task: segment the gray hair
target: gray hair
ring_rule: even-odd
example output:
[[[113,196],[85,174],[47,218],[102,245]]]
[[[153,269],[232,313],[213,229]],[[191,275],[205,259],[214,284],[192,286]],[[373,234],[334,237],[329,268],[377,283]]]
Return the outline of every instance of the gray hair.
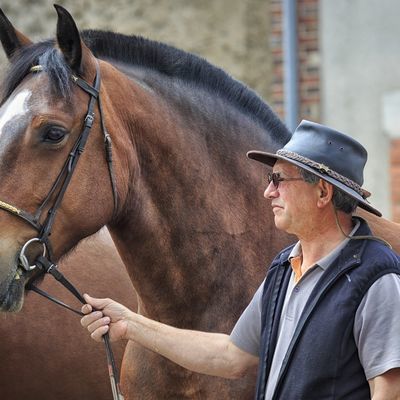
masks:
[[[347,214],[351,214],[357,209],[358,201],[346,193],[334,186],[333,191],[332,202],[336,210],[341,211]],[[321,178],[314,174],[306,170],[299,168],[299,172],[304,181],[311,184],[316,184]]]

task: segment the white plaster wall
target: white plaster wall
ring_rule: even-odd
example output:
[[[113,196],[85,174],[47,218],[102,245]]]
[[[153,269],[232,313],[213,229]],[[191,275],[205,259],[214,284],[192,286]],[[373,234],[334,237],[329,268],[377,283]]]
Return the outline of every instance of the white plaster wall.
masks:
[[[320,0],[321,56],[322,122],[351,135],[363,143],[370,155],[365,172],[365,188],[372,192],[371,203],[383,212],[384,216],[391,218],[390,208],[389,151],[390,139],[384,128],[383,108],[388,94],[400,89],[400,0]]]

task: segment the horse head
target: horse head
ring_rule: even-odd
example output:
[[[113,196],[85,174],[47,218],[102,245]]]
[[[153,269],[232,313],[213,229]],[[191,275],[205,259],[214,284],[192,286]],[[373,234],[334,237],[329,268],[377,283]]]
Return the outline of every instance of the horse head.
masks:
[[[34,262],[37,256],[50,253],[56,260],[70,249],[82,238],[94,233],[112,217],[114,200],[107,168],[103,131],[98,102],[99,78],[98,62],[83,42],[74,20],[66,10],[55,5],[58,16],[56,40],[34,43],[13,27],[2,11],[0,15],[0,39],[10,63],[10,68],[4,79],[0,113],[0,223],[2,228],[0,234],[0,311],[17,311],[22,307],[25,286],[40,274]],[[84,149],[84,155],[78,164],[78,159]]]

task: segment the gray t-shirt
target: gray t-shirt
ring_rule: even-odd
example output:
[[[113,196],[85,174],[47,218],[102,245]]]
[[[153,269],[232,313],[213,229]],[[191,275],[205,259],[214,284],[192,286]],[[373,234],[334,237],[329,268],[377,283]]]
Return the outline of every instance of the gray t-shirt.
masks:
[[[365,295],[356,312],[353,332],[361,363],[364,369],[367,379],[371,379],[393,368],[400,367],[400,277],[396,274],[387,274],[378,279],[370,288]],[[284,357],[303,309],[312,290],[324,271],[338,255],[344,246],[348,243],[348,239],[337,246],[332,252],[322,259],[302,277],[296,285],[293,271],[287,290],[280,321],[278,339],[267,384],[266,399],[270,399],[274,391],[280,368]],[[257,356],[259,354],[261,330],[261,304],[264,281],[259,287],[252,300],[237,322],[230,336],[231,341],[242,350]],[[301,253],[301,248],[299,242],[293,249],[290,256],[295,256]],[[358,228],[356,226],[352,233]]]

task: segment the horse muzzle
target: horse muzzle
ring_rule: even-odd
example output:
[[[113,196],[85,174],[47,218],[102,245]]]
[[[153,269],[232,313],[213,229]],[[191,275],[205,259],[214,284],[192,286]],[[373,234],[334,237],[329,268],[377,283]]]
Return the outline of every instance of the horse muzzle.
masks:
[[[22,247],[20,251],[14,252],[10,249],[8,251],[4,251],[0,258],[0,264],[3,265],[3,271],[0,283],[0,312],[17,312],[22,308],[24,300],[25,289],[29,283],[44,273],[41,269],[36,267],[36,259],[40,256],[46,256],[47,252],[46,246],[36,238],[27,241]]]

